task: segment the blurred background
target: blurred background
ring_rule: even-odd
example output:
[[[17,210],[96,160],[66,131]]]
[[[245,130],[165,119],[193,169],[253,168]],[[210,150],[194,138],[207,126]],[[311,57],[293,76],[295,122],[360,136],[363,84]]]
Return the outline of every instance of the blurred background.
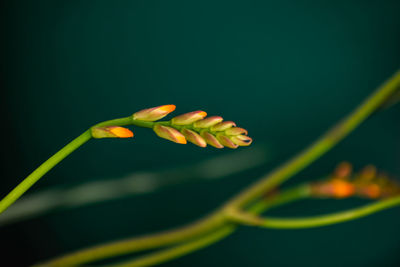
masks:
[[[231,1],[8,1],[1,1],[1,89],[2,139],[1,196],[5,195],[40,164],[64,145],[93,124],[104,120],[127,116],[141,109],[166,104],[177,104],[176,114],[202,109],[210,115],[220,115],[247,129],[254,142],[252,146],[234,151],[175,144],[158,138],[148,129],[133,129],[135,136],[132,140],[94,140],[85,145],[52,170],[27,193],[26,197],[42,196],[37,202],[25,201],[26,212],[37,203],[49,206],[49,211],[25,218],[3,219],[0,228],[2,261],[9,266],[24,266],[91,245],[180,226],[202,217],[267,172],[310,143],[341,118],[347,114],[400,66],[400,1],[390,1]],[[400,266],[400,208],[394,208],[359,220],[327,227],[305,230],[270,230],[245,227],[215,245],[164,265],[169,266],[341,266]],[[375,115],[330,152],[285,185],[317,179],[331,172],[338,161],[349,160],[357,170],[370,163],[400,179],[400,105]],[[325,213],[361,205],[365,200],[335,200],[301,201],[270,213],[281,216],[299,216]],[[101,190],[122,179],[131,181],[132,190],[117,189],[102,196]],[[94,184],[100,190],[88,195]]]

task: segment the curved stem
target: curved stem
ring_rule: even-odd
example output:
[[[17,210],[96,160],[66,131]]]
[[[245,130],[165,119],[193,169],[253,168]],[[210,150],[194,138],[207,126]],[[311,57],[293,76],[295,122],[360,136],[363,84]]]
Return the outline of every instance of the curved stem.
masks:
[[[73,140],[56,153],[43,163],[34,171],[28,176],[0,201],[0,214],[3,212],[31,187],[43,176],[61,161],[74,151],[92,138],[90,128]],[[131,117],[122,118],[107,121],[94,125],[97,126],[120,126],[132,124],[132,120]]]
[[[194,238],[202,234],[207,233],[221,226],[226,222],[226,218],[221,214],[214,214],[205,219],[179,229],[157,234],[123,240],[93,247],[75,252],[38,265],[39,266],[72,266],[116,256],[164,246],[174,244]]]
[[[388,99],[393,94],[400,88],[400,71],[398,71],[382,85],[377,90],[349,115],[316,141],[309,147],[278,168],[273,171],[241,193],[228,202],[225,206],[236,207],[242,207],[255,199],[274,187],[282,183],[309,165],[328,151],[351,132]]]
[[[292,229],[309,228],[325,226],[339,223],[360,218],[385,209],[400,205],[400,196],[399,196],[369,204],[362,207],[336,213],[326,215],[300,218],[284,218],[262,217],[256,216],[246,212],[242,212],[238,210],[230,212],[227,216],[231,218],[233,222],[254,226],[258,226],[267,228],[286,229]]]
[[[229,201],[217,211],[204,219],[200,223],[200,227],[189,227],[169,233],[165,233],[151,236],[151,247],[145,242],[141,243],[140,239],[131,239],[129,244],[132,248],[128,249],[121,248],[121,242],[104,245],[100,247],[108,247],[105,251],[91,254],[92,249],[84,250],[81,258],[79,257],[80,252],[73,253],[58,259],[53,260],[48,264],[60,261],[67,258],[71,264],[77,264],[92,261],[96,259],[102,259],[113,256],[125,254],[143,249],[158,247],[179,242],[188,241],[195,236],[208,233],[213,230],[215,230],[227,223],[226,212],[231,210],[238,209],[255,200],[303,169],[325,153],[345,137],[378,108],[399,88],[400,82],[400,71],[398,71],[386,82],[381,86],[351,114],[319,139],[308,148],[257,182]],[[152,127],[149,124],[142,127]],[[151,257],[156,257],[157,253]],[[211,241],[205,244],[211,244]],[[77,256],[76,260],[73,258]],[[135,124],[135,122],[130,123]]]
[[[283,205],[291,202],[300,200],[309,197],[311,192],[310,185],[308,184],[305,184],[298,186],[284,190],[284,191],[280,192],[275,196],[267,198],[261,199],[252,205],[248,208],[248,212],[255,214],[259,214],[263,212],[268,209],[270,209],[274,207]]]
[[[0,201],[0,213],[4,212],[8,207],[12,204],[23,194],[35,183],[44,175],[56,165],[66,157],[86,142],[92,138],[91,133],[89,129],[68,144],[47,160],[42,164],[33,172]]]
[[[133,260],[122,263],[123,264],[111,265],[114,267],[135,267],[150,266],[154,265],[175,259],[208,246],[217,242],[229,235],[236,229],[236,226],[232,224],[223,227],[211,233],[204,236],[193,241],[189,241],[183,244],[157,252],[142,256]]]

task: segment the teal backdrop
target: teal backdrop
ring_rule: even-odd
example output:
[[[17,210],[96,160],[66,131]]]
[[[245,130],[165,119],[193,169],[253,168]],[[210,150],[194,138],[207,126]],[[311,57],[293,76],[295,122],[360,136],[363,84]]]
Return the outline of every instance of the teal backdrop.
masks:
[[[165,104],[177,104],[176,114],[202,109],[213,115],[220,115],[246,128],[254,139],[254,146],[262,144],[271,156],[267,163],[213,182],[195,181],[148,193],[77,208],[57,211],[0,228],[2,266],[25,266],[67,252],[104,242],[167,229],[188,223],[207,214],[253,181],[306,146],[351,110],[400,67],[400,1],[199,1],[6,1],[1,3],[1,49],[2,171],[0,192],[2,197],[42,162],[68,142],[96,122],[128,115],[140,109]],[[164,265],[167,266],[400,266],[400,208],[395,208],[359,220],[322,228],[303,230],[271,230],[243,227],[231,236],[210,247]],[[91,181],[112,179],[137,171],[144,172],[172,167],[180,168],[215,156],[229,154],[230,150],[203,149],[190,145],[178,145],[158,138],[148,129],[134,129],[134,140],[113,140],[91,141],[70,156],[35,185],[28,194],[59,186],[71,186]],[[357,170],[370,163],[400,179],[400,105],[375,115],[324,157],[292,179],[287,185],[318,178],[331,172],[336,164],[343,160],[351,161]],[[272,212],[281,216],[294,216],[326,213],[363,204],[360,200],[303,201]]]

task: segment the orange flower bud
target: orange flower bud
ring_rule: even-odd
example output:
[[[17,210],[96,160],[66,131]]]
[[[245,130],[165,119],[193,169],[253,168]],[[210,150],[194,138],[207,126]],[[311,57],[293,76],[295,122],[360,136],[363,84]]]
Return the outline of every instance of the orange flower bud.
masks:
[[[199,120],[200,120],[207,116],[207,113],[203,111],[195,111],[187,113],[186,113],[173,118],[171,119],[172,124],[179,125],[187,125]]]
[[[184,129],[181,131],[184,136],[185,136],[188,141],[198,146],[202,147],[206,147],[207,145],[206,141],[198,134],[195,132],[191,130],[187,129]]]
[[[218,140],[223,146],[228,147],[234,149],[235,149],[239,146],[233,142],[230,138],[223,134],[217,134],[217,138]]]
[[[223,131],[235,126],[237,125],[234,122],[230,121],[223,121],[225,122],[221,122],[211,127],[210,130],[215,132],[218,131]]]
[[[246,135],[248,134],[247,130],[246,130],[242,128],[236,127],[232,127],[234,128],[230,128],[226,130],[225,129],[225,134],[228,135],[239,135],[243,134]]]
[[[361,172],[359,178],[365,181],[369,181],[373,180],[376,176],[377,174],[377,170],[375,166],[371,165],[368,165],[364,167]]]
[[[233,136],[229,138],[234,142],[232,143],[234,143],[240,146],[249,146],[252,142],[253,141],[252,138],[249,137],[244,135],[236,135],[238,136]]]
[[[105,127],[92,127],[91,129],[92,137],[95,138],[128,138],[133,137],[133,132],[126,128],[117,126],[109,126]]]
[[[365,195],[370,198],[373,199],[378,198],[381,194],[381,188],[376,184],[371,184],[367,186],[366,187],[364,190]]]
[[[170,113],[175,110],[176,106],[174,105],[164,105],[156,107],[142,110],[137,112],[133,114],[133,120],[150,121],[155,121],[160,119],[166,116]]]
[[[179,131],[175,129],[170,127],[164,126],[157,124],[154,125],[153,129],[158,136],[165,139],[169,140],[176,143],[182,144],[186,144],[187,142],[185,138]]]
[[[340,178],[345,178],[349,177],[352,171],[352,165],[350,163],[346,162],[341,162],[336,168],[334,172],[335,177]]]
[[[331,181],[332,191],[334,197],[339,198],[345,198],[350,196],[354,194],[355,190],[354,185],[346,181],[338,179],[336,179]]]
[[[208,144],[216,148],[223,148],[224,146],[218,141],[216,137],[208,132],[204,131],[205,132],[201,132],[201,137],[203,137]]]
[[[223,118],[219,116],[212,116],[201,120],[194,122],[193,126],[196,128],[208,128],[215,125],[215,124],[219,123],[223,121]]]

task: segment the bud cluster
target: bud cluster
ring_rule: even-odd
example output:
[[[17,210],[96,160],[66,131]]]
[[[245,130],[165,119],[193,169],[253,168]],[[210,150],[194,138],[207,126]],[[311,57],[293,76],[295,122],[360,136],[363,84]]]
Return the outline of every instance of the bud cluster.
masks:
[[[184,144],[188,141],[198,146],[203,147],[210,145],[216,148],[228,147],[233,149],[239,146],[247,146],[252,143],[252,139],[246,135],[249,133],[245,129],[237,127],[235,123],[231,121],[223,121],[223,118],[219,116],[214,116],[206,117],[207,113],[201,110],[191,112],[174,117],[169,121],[155,122],[175,110],[175,105],[164,105],[157,107],[151,108],[140,111],[133,114],[133,121],[138,121],[154,122],[152,128],[156,134],[160,137],[177,143]]]
[[[375,166],[369,165],[365,167],[358,173],[352,174],[352,165],[346,162],[343,162],[339,164],[330,178],[324,181],[316,182],[311,185],[312,196],[321,197],[345,198],[348,197],[355,196],[372,199],[381,198],[385,198],[400,194],[400,185],[383,173],[378,173]]]

